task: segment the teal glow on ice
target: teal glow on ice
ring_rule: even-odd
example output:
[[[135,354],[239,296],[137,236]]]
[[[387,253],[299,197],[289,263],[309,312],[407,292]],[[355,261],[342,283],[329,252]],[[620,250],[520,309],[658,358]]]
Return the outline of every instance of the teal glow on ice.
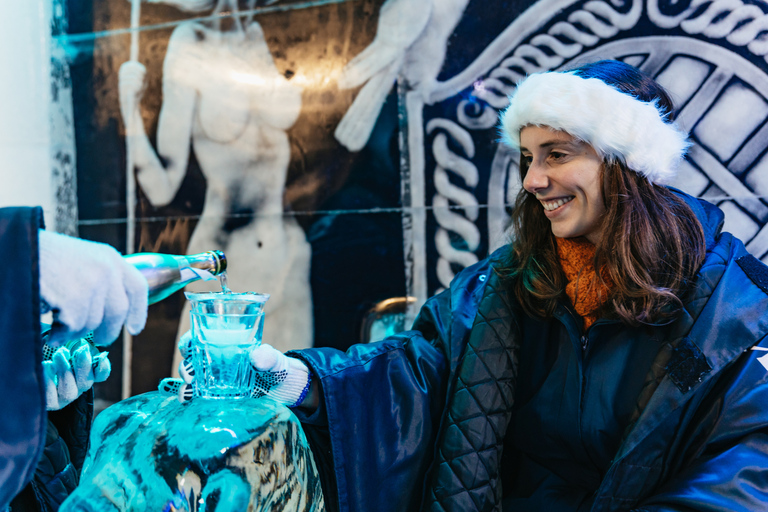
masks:
[[[264,398],[223,401],[195,399],[182,404],[174,398],[151,392],[119,402],[98,415],[94,423],[89,448],[79,486],[60,508],[62,512],[80,510],[107,511],[155,511],[226,512],[287,510],[318,512],[325,510],[320,482],[305,435],[297,419],[289,409]]]

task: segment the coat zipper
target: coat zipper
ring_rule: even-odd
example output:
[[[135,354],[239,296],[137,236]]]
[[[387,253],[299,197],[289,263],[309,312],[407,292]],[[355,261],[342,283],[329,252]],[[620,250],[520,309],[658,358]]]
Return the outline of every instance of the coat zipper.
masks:
[[[581,344],[582,352],[586,352],[586,351],[588,344],[588,339],[587,335],[583,334],[582,336],[581,334]]]

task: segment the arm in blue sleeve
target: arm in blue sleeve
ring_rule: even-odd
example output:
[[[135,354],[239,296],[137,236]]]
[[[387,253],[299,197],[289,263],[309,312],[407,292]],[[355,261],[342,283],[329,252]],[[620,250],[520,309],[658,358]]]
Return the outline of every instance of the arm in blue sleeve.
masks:
[[[309,417],[298,411],[322,474],[331,471],[335,480],[331,485],[324,481],[326,501],[337,501],[341,510],[357,510],[365,503],[365,510],[409,510],[419,505],[424,475],[433,457],[434,443],[442,413],[449,374],[447,358],[450,318],[450,295],[446,292],[431,299],[425,304],[415,324],[416,328],[375,343],[354,345],[346,353],[330,348],[312,349],[291,353],[305,361],[319,382],[321,390],[321,407]]]

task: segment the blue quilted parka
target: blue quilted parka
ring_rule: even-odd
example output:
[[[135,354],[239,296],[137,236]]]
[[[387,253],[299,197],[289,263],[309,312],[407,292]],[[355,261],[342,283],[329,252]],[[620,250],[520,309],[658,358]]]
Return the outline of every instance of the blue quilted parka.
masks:
[[[352,346],[346,353],[327,348],[302,350],[290,354],[305,361],[319,380],[322,393],[321,407],[309,417],[298,410],[324,481],[325,502],[331,510],[364,512],[443,511],[501,511],[517,480],[531,475],[509,473],[505,460],[519,458],[521,448],[509,439],[535,439],[538,433],[517,420],[522,410],[516,402],[523,386],[516,380],[538,362],[521,349],[531,343],[531,320],[521,312],[494,272],[494,256],[459,273],[449,289],[427,301],[411,330],[372,344]],[[605,459],[592,488],[575,492],[567,487],[572,474],[560,475],[566,490],[541,480],[546,492],[538,510],[647,511],[768,511],[768,270],[728,233],[721,233],[722,213],[710,204],[684,196],[705,227],[708,252],[681,317],[654,332],[655,349],[642,372],[644,379],[613,452]],[[598,371],[588,374],[580,365],[572,366],[584,388],[577,393],[576,415],[582,415],[579,393],[594,389],[597,376],[623,377],[607,356]],[[555,315],[542,343],[573,338],[566,325]],[[645,340],[629,327],[613,325],[611,339],[641,344]],[[551,418],[558,418],[557,402],[551,404]],[[609,421],[614,410],[604,407],[604,415]],[[527,453],[537,455],[539,448],[527,446]],[[604,340],[592,339],[589,344],[599,347]]]

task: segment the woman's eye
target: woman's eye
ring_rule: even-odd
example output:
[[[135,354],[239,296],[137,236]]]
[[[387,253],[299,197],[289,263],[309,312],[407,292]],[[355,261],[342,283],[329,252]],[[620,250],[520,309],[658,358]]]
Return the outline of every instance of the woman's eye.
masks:
[[[564,153],[554,151],[550,153],[550,157],[556,160],[560,160],[566,157],[567,155]]]

